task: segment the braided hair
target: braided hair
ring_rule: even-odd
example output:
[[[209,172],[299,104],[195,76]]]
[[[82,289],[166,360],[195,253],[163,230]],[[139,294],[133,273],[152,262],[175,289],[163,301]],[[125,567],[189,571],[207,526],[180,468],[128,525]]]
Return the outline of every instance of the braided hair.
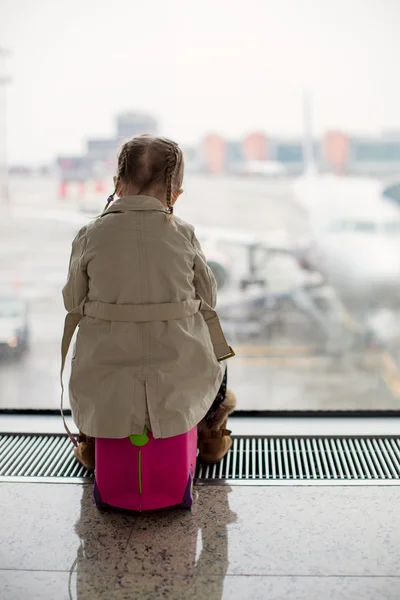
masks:
[[[159,184],[165,187],[168,219],[172,219],[173,211],[172,199],[174,190],[181,186],[183,174],[183,159],[182,152],[176,143],[166,138],[157,137],[145,134],[132,138],[123,145],[118,156],[118,166],[114,192],[108,197],[106,209],[113,200],[122,182],[126,184],[135,184],[138,188],[138,194],[142,193],[154,185]]]
[[[126,144],[122,147],[118,159],[118,168],[114,191],[113,193],[109,195],[105,209],[105,211],[112,201],[113,201],[118,189],[118,187],[125,173],[128,153],[128,148]]]
[[[178,146],[172,142],[169,149],[169,153],[166,165],[165,172],[166,193],[166,197],[169,214],[171,216],[173,215],[172,194],[172,184],[175,171],[178,165]]]

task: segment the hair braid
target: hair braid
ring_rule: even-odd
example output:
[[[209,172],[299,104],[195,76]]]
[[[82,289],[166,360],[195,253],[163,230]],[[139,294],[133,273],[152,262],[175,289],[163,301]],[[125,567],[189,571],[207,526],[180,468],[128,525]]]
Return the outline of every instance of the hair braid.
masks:
[[[175,144],[171,143],[170,148],[169,155],[167,160],[165,172],[166,184],[166,199],[169,212],[170,216],[173,214],[172,195],[172,184],[173,176],[177,163],[177,148]]]
[[[117,192],[118,186],[126,171],[126,168],[128,156],[128,148],[126,144],[122,149],[121,154],[118,161],[118,171],[114,191],[108,198],[106,208],[114,199],[114,197]]]

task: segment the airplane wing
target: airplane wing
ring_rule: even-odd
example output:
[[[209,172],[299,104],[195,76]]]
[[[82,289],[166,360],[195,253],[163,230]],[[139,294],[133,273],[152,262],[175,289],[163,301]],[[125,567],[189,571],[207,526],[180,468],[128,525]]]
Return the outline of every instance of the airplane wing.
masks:
[[[289,237],[286,231],[282,230],[271,230],[264,233],[252,232],[233,229],[213,227],[204,227],[200,226],[195,228],[196,235],[202,243],[227,243],[242,247],[246,249],[263,249],[272,253],[285,253],[293,254],[295,249],[293,241]],[[80,212],[68,209],[46,209],[44,208],[32,209],[25,207],[16,207],[12,209],[12,215],[17,218],[69,223],[81,227],[90,222],[91,219]]]
[[[26,207],[13,207],[11,211],[10,210],[12,216],[18,219],[30,219],[46,221],[70,223],[82,227],[90,221],[90,218],[77,211],[62,209],[44,209],[42,208],[34,209]]]
[[[201,242],[218,243],[218,242],[227,243],[242,247],[248,249],[264,249],[271,252],[288,253],[292,254],[295,249],[293,242],[286,231],[282,230],[272,230],[265,233],[251,232],[226,228],[204,227],[195,227],[196,235]]]

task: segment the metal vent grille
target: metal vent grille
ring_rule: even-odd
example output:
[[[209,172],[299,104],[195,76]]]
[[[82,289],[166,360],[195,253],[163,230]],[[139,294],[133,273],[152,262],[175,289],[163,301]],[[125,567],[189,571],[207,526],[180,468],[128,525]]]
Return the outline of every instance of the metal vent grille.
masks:
[[[233,439],[232,449],[218,465],[198,465],[196,475],[199,482],[223,481],[266,482],[306,482],[315,481],[324,482],[365,481],[400,480],[400,439],[389,437],[385,438],[377,437],[365,438],[353,437],[339,438],[315,437],[311,438],[283,437],[238,437]]]
[[[46,434],[42,435],[30,434],[23,435],[11,434],[0,435],[0,477],[5,478],[31,477],[40,478],[68,478],[79,479],[92,476],[75,458],[72,451],[72,443],[66,435],[54,435]]]
[[[234,437],[232,449],[218,465],[205,465],[198,463],[196,473],[197,483],[210,484],[235,483],[249,485],[325,483],[332,484],[385,482],[400,485],[400,437],[343,437],[339,438],[317,437]],[[0,434],[0,480],[21,479],[73,482],[92,477],[91,473],[78,463],[73,455],[71,442],[65,435],[51,434]]]

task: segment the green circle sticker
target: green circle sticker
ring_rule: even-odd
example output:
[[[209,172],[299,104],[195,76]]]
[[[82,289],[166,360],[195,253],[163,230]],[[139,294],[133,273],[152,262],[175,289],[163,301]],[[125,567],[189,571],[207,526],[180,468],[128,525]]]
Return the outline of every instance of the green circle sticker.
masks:
[[[139,435],[130,435],[129,437],[130,441],[134,446],[141,447],[145,446],[148,442],[149,438],[147,434],[147,430],[146,425],[143,432],[143,434]]]

